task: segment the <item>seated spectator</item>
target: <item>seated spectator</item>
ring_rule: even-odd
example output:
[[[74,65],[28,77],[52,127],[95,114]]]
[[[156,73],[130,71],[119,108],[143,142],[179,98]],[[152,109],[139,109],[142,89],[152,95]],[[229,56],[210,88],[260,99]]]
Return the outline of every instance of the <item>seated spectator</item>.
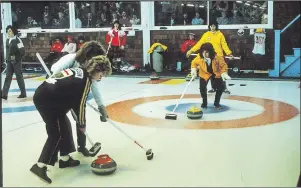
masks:
[[[201,17],[200,19],[200,15],[197,11],[195,15],[196,16],[192,19],[192,23],[190,24],[195,25],[203,25],[204,23],[204,21]]]
[[[62,55],[62,50],[64,46],[62,40],[61,41],[60,37],[56,37],[54,42],[52,42],[52,44],[49,55],[48,56],[44,61],[46,62],[48,68],[50,68],[55,61],[55,59],[59,59]]]
[[[186,54],[197,42],[195,39],[195,34],[193,33],[189,33],[189,38],[183,42],[183,44],[181,46],[181,53],[180,58],[182,62],[182,71],[187,71],[189,69],[190,65],[190,63],[193,57],[192,58],[188,58],[187,59]]]
[[[78,39],[79,43],[78,41],[77,51],[78,50],[82,47],[80,46],[83,46],[85,42],[85,40],[84,36],[79,36]]]
[[[71,36],[68,36],[68,42],[65,44],[63,49],[62,50],[63,53],[65,54],[69,54],[76,53],[77,46],[75,42],[73,40]]]

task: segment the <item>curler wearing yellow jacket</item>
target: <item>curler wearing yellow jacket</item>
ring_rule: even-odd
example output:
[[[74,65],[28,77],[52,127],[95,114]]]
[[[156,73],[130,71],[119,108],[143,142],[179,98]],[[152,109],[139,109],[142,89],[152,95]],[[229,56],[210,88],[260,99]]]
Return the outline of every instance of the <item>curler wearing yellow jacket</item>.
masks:
[[[217,56],[211,43],[204,43],[199,50],[198,54],[194,59],[191,64],[191,76],[196,78],[197,74],[197,68],[199,68],[200,84],[200,88],[199,86],[201,96],[203,100],[202,106],[200,107],[205,108],[206,108],[208,103],[207,102],[207,85],[210,78],[212,83],[212,88],[216,91],[214,104],[215,108],[220,109],[222,108],[220,104],[220,100],[223,92],[225,88],[224,80],[231,79],[227,72],[228,68],[228,66],[225,61],[223,57],[221,57]]]

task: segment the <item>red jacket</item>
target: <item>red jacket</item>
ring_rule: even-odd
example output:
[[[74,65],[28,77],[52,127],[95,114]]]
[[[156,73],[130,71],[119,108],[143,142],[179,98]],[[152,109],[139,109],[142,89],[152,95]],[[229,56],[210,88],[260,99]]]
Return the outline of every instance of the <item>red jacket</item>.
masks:
[[[78,49],[82,48],[80,47],[84,45],[84,43],[79,43],[77,47]]]
[[[127,37],[125,32],[121,30],[117,31],[117,32],[114,30],[110,30],[106,35],[106,42],[109,43],[112,37],[112,41],[111,45],[114,46],[124,46],[126,45],[126,41]]]
[[[181,52],[184,53],[185,53],[196,44],[196,41],[194,40],[189,40],[189,39],[185,41],[184,42],[181,46]]]
[[[56,52],[61,52],[64,46],[63,43],[59,42],[54,42],[52,45],[51,50],[49,51]]]

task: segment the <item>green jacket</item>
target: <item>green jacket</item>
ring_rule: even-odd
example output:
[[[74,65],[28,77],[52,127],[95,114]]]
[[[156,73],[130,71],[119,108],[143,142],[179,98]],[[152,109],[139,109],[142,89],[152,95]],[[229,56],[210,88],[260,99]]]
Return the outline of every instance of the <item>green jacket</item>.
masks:
[[[18,37],[16,36],[9,42],[10,39],[7,39],[6,44],[6,51],[7,57],[6,55],[7,61],[11,61],[11,56],[15,56],[15,61],[17,62],[21,62],[23,57],[25,54],[25,49],[22,40]]]

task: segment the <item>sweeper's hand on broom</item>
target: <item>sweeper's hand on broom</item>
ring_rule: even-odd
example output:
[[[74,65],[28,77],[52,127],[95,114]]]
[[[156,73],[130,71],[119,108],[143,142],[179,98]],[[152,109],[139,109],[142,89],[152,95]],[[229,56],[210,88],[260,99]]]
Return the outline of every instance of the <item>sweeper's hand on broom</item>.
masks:
[[[224,82],[226,80],[231,80],[231,77],[227,74],[229,73],[225,72],[221,74],[221,76]]]
[[[195,68],[191,68],[191,76],[193,79],[194,80],[197,76],[197,69]]]

